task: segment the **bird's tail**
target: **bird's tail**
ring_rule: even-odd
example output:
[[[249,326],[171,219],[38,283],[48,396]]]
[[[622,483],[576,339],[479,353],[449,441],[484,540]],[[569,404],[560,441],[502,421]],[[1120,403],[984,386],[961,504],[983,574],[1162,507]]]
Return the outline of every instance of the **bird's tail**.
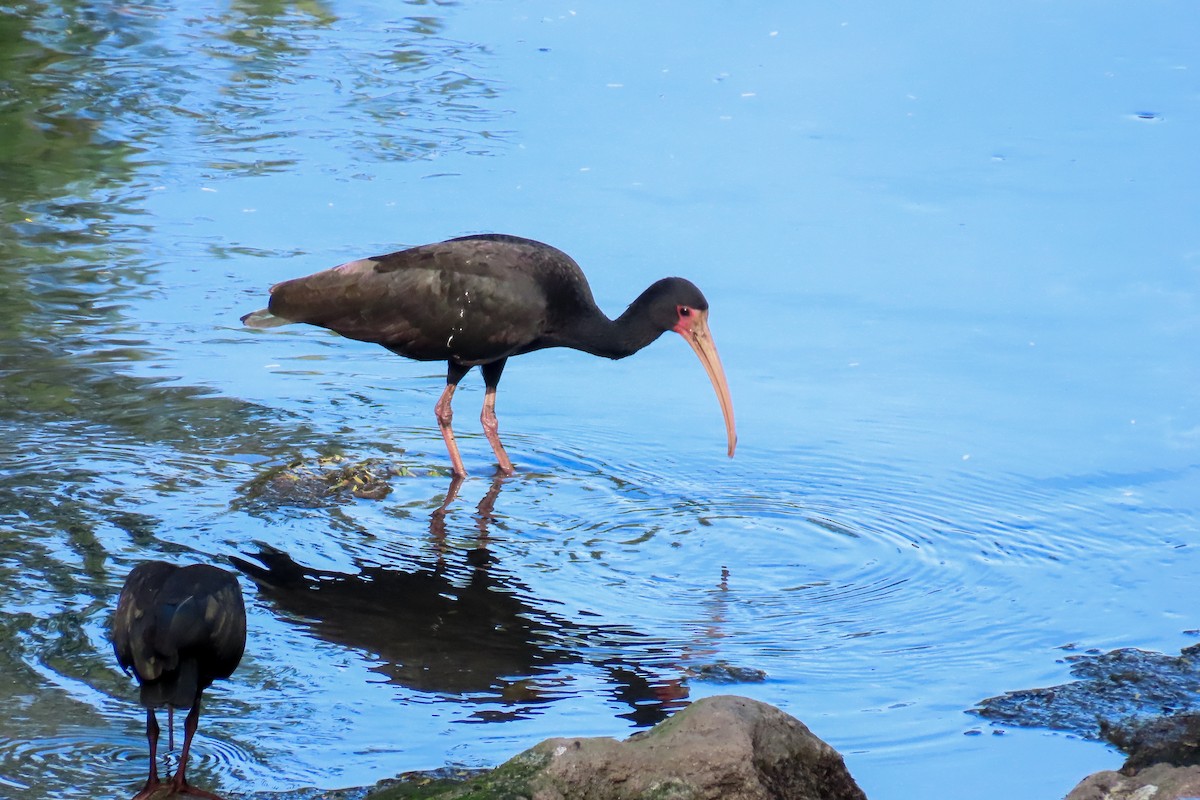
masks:
[[[268,309],[264,308],[241,317],[241,322],[248,327],[258,329],[263,329],[276,327],[289,324],[293,321],[272,314]]]
[[[191,708],[199,692],[203,687],[199,686],[198,664],[194,658],[184,658],[179,661],[177,669],[164,675],[158,680],[143,682],[140,687],[140,702],[144,707],[151,708],[166,706],[176,708]]]

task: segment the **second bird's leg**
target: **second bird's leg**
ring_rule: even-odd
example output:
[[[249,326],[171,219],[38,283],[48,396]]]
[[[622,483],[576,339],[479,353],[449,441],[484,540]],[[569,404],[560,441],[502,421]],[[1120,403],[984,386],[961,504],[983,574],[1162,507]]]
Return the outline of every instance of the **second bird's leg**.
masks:
[[[157,767],[157,746],[160,733],[160,729],[153,708],[147,708],[147,719],[146,728],[149,745],[150,763],[148,779],[142,790],[132,800],[143,800],[153,795],[160,785]]]
[[[506,362],[506,358],[482,366],[482,371],[486,386],[484,403],[480,419],[486,436],[493,450],[498,462],[498,471],[501,475],[510,476],[514,474],[514,468],[500,440],[498,432],[498,421],[495,414],[495,405],[498,383]]]
[[[187,784],[185,773],[192,741],[197,729],[200,710],[200,697],[198,693],[185,720],[185,736],[180,755],[179,765],[172,781],[172,790],[178,794],[186,794],[214,800],[224,800],[219,796]]]
[[[447,379],[447,384],[435,407],[435,415],[452,462],[453,475],[464,478],[467,474],[461,458],[451,425],[453,414],[451,403],[458,383],[470,368],[460,366],[451,361],[448,366]]]

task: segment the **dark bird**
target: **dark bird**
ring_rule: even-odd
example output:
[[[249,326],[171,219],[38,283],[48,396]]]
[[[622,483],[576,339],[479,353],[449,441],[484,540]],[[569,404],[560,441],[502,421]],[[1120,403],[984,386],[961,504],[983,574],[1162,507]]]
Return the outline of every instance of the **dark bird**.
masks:
[[[218,796],[186,784],[185,774],[191,742],[197,729],[202,692],[217,679],[228,678],[239,664],[246,641],[246,615],[240,587],[234,574],[204,563],[180,567],[159,561],[141,563],[131,571],[121,592],[112,624],[113,647],[120,666],[140,682],[140,703],[146,707],[150,759],[149,778],[134,800],[149,798],[160,786],[156,760],[159,731],[155,709],[165,705],[169,710],[169,731],[173,722],[173,709],[191,708],[185,720],[185,736],[177,770],[171,782],[172,791],[218,800]]]
[[[451,426],[451,402],[457,385],[471,368],[480,365],[486,388],[481,420],[502,474],[511,475],[514,469],[499,439],[495,408],[497,386],[508,357],[551,347],[567,347],[615,360],[633,355],[669,330],[681,334],[700,358],[714,386],[725,419],[730,457],[737,445],[732,403],[724,374],[708,325],[708,302],[696,286],[683,278],[665,278],[651,285],[614,321],[598,309],[584,274],[574,260],[560,250],[539,242],[510,235],[486,234],[458,238],[355,261],[271,287],[269,307],[242,317],[243,324],[256,329],[298,322],[316,325],[353,339],[379,344],[396,354],[420,361],[448,361],[447,385],[434,409],[456,476],[466,475]]]

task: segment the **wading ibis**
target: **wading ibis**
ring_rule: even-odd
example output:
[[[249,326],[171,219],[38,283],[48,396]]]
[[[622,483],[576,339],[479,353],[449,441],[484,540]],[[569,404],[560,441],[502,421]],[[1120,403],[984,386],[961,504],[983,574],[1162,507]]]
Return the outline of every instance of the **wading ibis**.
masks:
[[[185,720],[185,735],[178,767],[170,785],[173,792],[220,800],[218,796],[186,784],[185,774],[191,743],[197,728],[202,692],[217,679],[229,678],[241,660],[246,640],[246,616],[240,587],[233,573],[203,563],[180,567],[157,560],[136,565],[125,581],[112,622],[113,647],[121,668],[133,674],[140,684],[140,702],[146,708],[150,763],[148,781],[133,800],[146,800],[160,787],[156,760],[159,729],[154,709],[165,706],[169,709],[169,732],[173,727],[173,709],[191,708]]]
[[[499,439],[495,408],[497,386],[508,357],[551,347],[567,347],[616,360],[637,353],[667,331],[679,332],[700,358],[714,386],[724,416],[730,457],[735,452],[736,436],[731,397],[708,325],[708,302],[696,286],[683,278],[665,278],[651,285],[614,321],[598,309],[584,274],[574,260],[560,250],[539,242],[510,235],[489,234],[467,236],[355,261],[271,287],[269,307],[242,317],[243,324],[256,329],[300,322],[326,328],[348,338],[379,344],[396,354],[420,361],[448,361],[447,384],[434,410],[457,477],[466,473],[451,427],[451,402],[457,385],[471,368],[480,365],[486,387],[481,422],[502,474],[511,475],[514,468]]]

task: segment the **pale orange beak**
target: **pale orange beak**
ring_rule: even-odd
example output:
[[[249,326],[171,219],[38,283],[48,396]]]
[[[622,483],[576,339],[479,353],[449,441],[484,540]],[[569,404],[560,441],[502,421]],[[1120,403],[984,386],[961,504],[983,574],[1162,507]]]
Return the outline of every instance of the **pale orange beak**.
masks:
[[[737,442],[732,401],[721,362],[707,322],[709,312],[693,309],[688,321],[681,320],[674,330],[682,335],[700,359],[709,377],[716,392],[724,418],[727,433],[729,457],[733,457]]]

